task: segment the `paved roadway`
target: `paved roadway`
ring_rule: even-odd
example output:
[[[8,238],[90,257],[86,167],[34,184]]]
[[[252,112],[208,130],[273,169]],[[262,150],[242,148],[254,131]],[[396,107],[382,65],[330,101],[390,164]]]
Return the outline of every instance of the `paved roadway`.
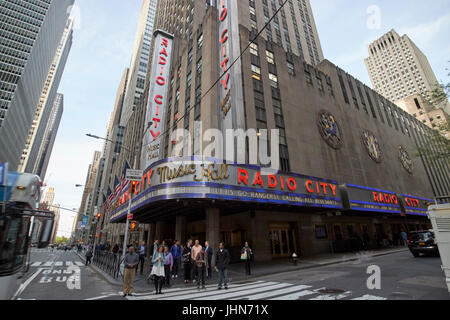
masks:
[[[152,291],[139,293],[132,297],[127,297],[128,300],[401,300],[426,300],[431,299],[450,300],[450,294],[446,288],[444,275],[440,268],[441,262],[439,258],[433,257],[414,258],[409,251],[371,258],[361,255],[359,260],[329,266],[250,279],[244,283],[231,284],[229,290],[218,291],[215,284],[208,284],[206,290],[199,291],[193,287],[163,289],[164,295],[154,295]],[[89,267],[81,266],[82,262],[74,252],[56,251],[52,254],[46,250],[35,250],[32,255],[32,268],[30,272],[31,280],[18,299],[92,299],[99,300],[124,299],[119,294],[120,287],[108,284]],[[64,279],[64,271],[70,267],[70,263],[75,265],[79,264],[81,289],[69,289],[67,283],[70,278]],[[372,275],[367,273],[368,267],[374,265],[379,267],[381,289],[368,289],[367,280]],[[70,277],[69,271],[66,276]]]

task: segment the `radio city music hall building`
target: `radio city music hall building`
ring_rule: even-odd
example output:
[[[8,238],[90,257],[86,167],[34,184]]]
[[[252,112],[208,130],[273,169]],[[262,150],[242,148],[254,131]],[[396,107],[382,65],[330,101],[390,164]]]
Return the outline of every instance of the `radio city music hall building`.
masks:
[[[159,31],[155,32],[155,46],[150,83],[146,91],[146,123],[151,122],[152,126],[144,137],[144,147],[138,164],[145,172],[132,197],[132,217],[142,228],[136,234],[132,233],[131,240],[180,240],[184,242],[188,239],[208,240],[214,248],[223,240],[236,259],[245,240],[256,251],[255,260],[266,260],[290,256],[295,252],[307,256],[333,251],[342,252],[355,249],[355,237],[364,235],[370,239],[369,247],[374,248],[383,237],[396,242],[402,229],[415,230],[430,227],[425,210],[436,195],[449,193],[448,163],[432,161],[424,156],[415,156],[418,146],[428,141],[429,128],[327,60],[313,66],[281,45],[261,36],[245,51],[240,62],[226,70],[255,35],[244,21],[250,17],[241,12],[235,20],[232,4],[225,2],[223,9],[210,7],[192,33],[191,41]],[[203,133],[209,128],[228,129],[280,129],[280,172],[263,176],[260,166],[225,162],[218,159],[201,157],[202,151],[212,142],[202,141]],[[114,199],[107,216],[112,225],[124,225],[131,189],[126,189]],[[176,145],[164,131],[168,128],[186,129],[190,133],[191,143],[183,145],[190,155],[180,159],[171,158],[172,150]],[[207,94],[203,95],[223,72],[222,80]],[[120,239],[120,230],[111,239]]]

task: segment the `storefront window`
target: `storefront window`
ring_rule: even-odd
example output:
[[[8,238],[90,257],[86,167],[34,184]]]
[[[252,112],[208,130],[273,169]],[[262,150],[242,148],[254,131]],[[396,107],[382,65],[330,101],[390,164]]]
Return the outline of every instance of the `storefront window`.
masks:
[[[316,225],[315,228],[315,235],[317,239],[326,239],[328,238],[326,226],[324,225]]]

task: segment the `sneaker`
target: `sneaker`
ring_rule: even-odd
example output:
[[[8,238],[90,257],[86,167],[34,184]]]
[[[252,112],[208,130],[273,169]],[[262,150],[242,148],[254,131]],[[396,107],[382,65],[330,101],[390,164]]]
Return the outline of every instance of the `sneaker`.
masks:
[[[222,290],[222,287],[218,287],[218,290]]]
[[[228,290],[228,286],[225,286],[225,290]]]
[[[176,275],[175,278],[178,278],[178,275]]]
[[[176,278],[174,277],[176,276],[172,275],[172,279]]]
[[[201,289],[206,290],[206,287],[204,286],[201,287],[203,288]]]
[[[123,297],[126,297],[127,295],[128,294],[123,294]]]

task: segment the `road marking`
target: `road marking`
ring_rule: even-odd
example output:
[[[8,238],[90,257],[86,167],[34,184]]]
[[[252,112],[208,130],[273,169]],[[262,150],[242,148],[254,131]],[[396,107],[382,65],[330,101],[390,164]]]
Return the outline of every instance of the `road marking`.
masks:
[[[62,267],[63,265],[63,261],[58,261],[54,263],[54,266],[57,267]]]
[[[75,261],[75,264],[78,266],[84,266],[85,264],[79,261]]]
[[[104,295],[96,297],[85,299],[83,300],[98,300],[106,298],[113,296],[117,296],[117,294],[116,293],[112,293],[110,294]]]
[[[53,261],[49,261],[45,263],[41,266],[44,267],[51,267],[53,265]]]
[[[43,263],[41,262],[35,262],[30,266],[33,267],[38,267]]]
[[[363,295],[363,296],[356,298],[350,300],[387,300],[387,298],[377,296],[369,295]]]
[[[339,300],[347,297],[351,295],[352,292],[350,291],[349,291],[336,295],[329,294],[317,296],[317,297],[309,299],[310,300]]]
[[[282,296],[270,299],[267,300],[287,300],[291,301],[293,300],[297,300],[302,297],[310,295],[317,294],[317,292],[308,290],[304,290],[296,293]]]
[[[198,300],[220,300],[237,297],[242,295],[243,293],[244,295],[251,294],[257,294],[257,293],[270,291],[270,293],[274,294],[277,290],[278,289],[282,289],[288,287],[292,287],[292,285],[291,284],[281,283],[282,284],[277,284],[269,286],[266,286],[244,291],[242,293],[238,292],[225,293],[225,294],[210,296],[206,296],[206,298],[203,294]]]
[[[294,286],[273,292],[268,292],[256,295],[247,296],[241,297],[238,298],[241,300],[245,299],[252,300],[263,300],[267,298],[285,294],[288,294],[300,291],[311,287],[312,286],[302,285],[297,285],[299,286]]]
[[[217,289],[205,290],[200,291],[200,292],[196,289],[192,288],[187,291],[183,292],[178,291],[170,294],[158,295],[152,294],[154,295],[141,296],[137,296],[127,297],[127,299],[132,300],[147,300],[168,299],[192,299],[196,297],[201,297],[209,294],[210,296],[214,295],[218,295],[221,293]],[[277,282],[259,282],[255,283],[235,285],[230,289],[226,292],[237,292],[244,289],[245,286],[248,289],[252,289],[257,287],[261,287],[278,284]],[[217,288],[217,286],[214,287]]]
[[[72,266],[73,264],[73,262],[71,261],[66,261],[66,266]]]
[[[28,286],[39,274],[43,269],[41,268],[39,268],[34,274],[23,283],[21,284],[19,288],[14,295],[13,298],[14,299],[20,295]]]

